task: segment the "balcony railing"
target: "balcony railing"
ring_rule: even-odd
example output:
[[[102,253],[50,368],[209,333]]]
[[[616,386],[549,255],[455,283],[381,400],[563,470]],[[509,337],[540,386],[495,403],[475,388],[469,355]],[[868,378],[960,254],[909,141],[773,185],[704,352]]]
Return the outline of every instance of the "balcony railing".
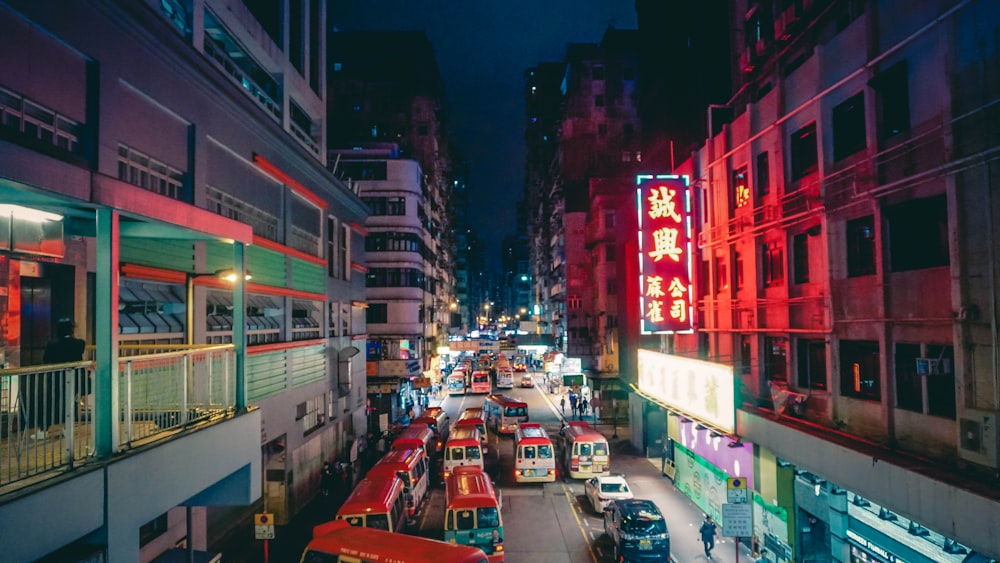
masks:
[[[95,361],[0,370],[0,488],[35,477],[67,470],[87,462],[95,453],[96,421],[109,414],[95,409]],[[117,396],[111,402],[118,425],[113,429],[112,450],[118,452],[167,436],[173,431],[234,412],[236,402],[235,354],[232,345],[164,350],[164,347],[124,346],[118,364]]]

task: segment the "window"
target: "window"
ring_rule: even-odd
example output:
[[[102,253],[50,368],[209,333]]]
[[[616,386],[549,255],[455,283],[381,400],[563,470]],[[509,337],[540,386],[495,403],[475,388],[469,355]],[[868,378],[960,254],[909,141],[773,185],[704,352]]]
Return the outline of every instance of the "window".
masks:
[[[351,261],[350,244],[350,225],[342,225],[340,232],[340,247],[339,251],[340,267],[340,273],[343,280],[350,280]]]
[[[758,197],[768,194],[770,190],[770,176],[768,152],[763,152],[757,155],[756,162],[756,191]]]
[[[797,339],[797,363],[798,389],[827,389],[826,352],[825,341],[820,339]]]
[[[387,163],[384,161],[357,161],[353,162],[340,162],[338,169],[339,175],[343,178],[350,178],[354,180],[388,180]]]
[[[156,518],[140,526],[140,546],[144,546],[161,535],[167,532],[168,528],[168,514],[164,513]]]
[[[603,214],[604,220],[604,229],[610,230],[615,228],[615,210],[605,210]]]
[[[328,277],[340,278],[340,273],[339,269],[340,263],[338,259],[338,239],[339,235],[338,220],[332,216],[328,216],[327,225],[327,249]]]
[[[752,352],[753,336],[749,335],[740,335],[740,359],[739,357],[741,374],[746,375],[750,374],[752,370]]]
[[[894,272],[945,266],[949,265],[947,202],[944,194],[927,198],[910,200],[887,208],[887,236],[890,269]]]
[[[415,268],[371,268],[366,275],[366,287],[372,288],[377,287],[407,287],[424,288],[426,279],[423,271]]]
[[[605,261],[610,263],[616,261],[615,246],[613,242],[608,244],[604,245],[605,251]]]
[[[329,319],[328,323],[329,329],[329,337],[337,337],[339,334],[339,318],[340,304],[337,302],[329,302],[328,305]]]
[[[581,308],[582,304],[582,298],[577,295],[571,295],[567,297],[567,307],[572,310]]]
[[[880,401],[879,344],[875,341],[864,341],[842,340],[840,344],[840,361],[841,395],[868,400]]]
[[[730,186],[730,190],[731,212],[747,206],[751,203],[750,192],[748,181],[747,166],[743,166],[734,170],[732,174],[732,180]]]
[[[810,282],[809,271],[808,236],[806,233],[801,233],[793,236],[793,275],[794,283],[799,284]]]
[[[603,94],[599,94],[601,95],[596,95],[594,98],[595,107],[604,107],[605,103],[605,98]]]
[[[725,259],[720,257],[716,259],[716,291],[718,292],[729,288],[729,273]]]
[[[616,280],[612,278],[607,280],[607,295],[616,295],[617,291],[617,287]]]
[[[762,250],[763,281],[765,287],[778,287],[783,285],[784,275],[784,265],[783,250],[777,242],[764,244]]]
[[[601,136],[605,136],[607,133],[607,125],[603,123],[598,125],[598,134]]]
[[[896,389],[896,406],[902,409],[955,419],[956,414],[956,403],[955,380],[953,367],[954,355],[953,346],[896,343],[894,356]],[[919,361],[922,369],[917,369]]]
[[[860,92],[833,108],[833,152],[834,160],[838,161],[866,148],[866,136],[864,94]]]
[[[766,380],[773,381],[783,381],[787,382],[787,361],[788,337],[774,337],[768,336],[764,338],[764,352],[763,356],[764,364],[764,376]]]
[[[605,70],[603,66],[594,66],[592,69],[592,80],[597,81],[603,81],[605,78]]]
[[[388,322],[387,310],[389,306],[385,303],[369,303],[368,307],[366,310],[366,322],[369,324],[383,324]]]
[[[301,427],[304,434],[322,425],[325,420],[325,394],[321,394],[311,398],[304,402],[297,405],[296,408],[297,419],[301,421]]]
[[[736,281],[736,288],[741,290],[744,286],[744,266],[742,257],[740,253],[736,252],[734,255],[734,265]]]
[[[818,162],[816,128],[815,123],[811,123],[792,134],[790,141],[791,163],[791,174],[792,180],[798,180],[818,170]]]
[[[871,215],[847,221],[846,228],[847,277],[855,277],[876,274],[874,217]]]
[[[876,132],[880,148],[884,148],[887,141],[897,135],[910,129],[910,112],[907,63],[903,61],[890,67],[872,80],[871,84],[875,93]]]
[[[182,172],[133,149],[124,145],[118,145],[118,179],[155,193],[174,199],[180,199],[182,195],[184,176]]]
[[[383,216],[387,215],[394,216],[405,216],[406,212],[405,197],[366,197],[362,200],[368,205],[371,215],[376,216]]]
[[[625,123],[623,126],[623,135],[625,140],[630,140],[634,133],[634,125],[630,123]]]

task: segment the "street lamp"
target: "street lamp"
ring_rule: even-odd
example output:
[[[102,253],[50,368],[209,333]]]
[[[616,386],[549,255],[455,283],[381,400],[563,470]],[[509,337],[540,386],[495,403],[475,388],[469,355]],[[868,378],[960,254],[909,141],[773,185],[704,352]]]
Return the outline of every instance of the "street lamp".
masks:
[[[221,269],[211,273],[205,273],[185,272],[186,318],[185,343],[188,345],[194,345],[194,280],[198,278],[207,277],[214,277],[226,282],[233,283],[238,279],[237,273],[232,269]],[[245,281],[251,280],[253,276],[248,270],[245,274]]]

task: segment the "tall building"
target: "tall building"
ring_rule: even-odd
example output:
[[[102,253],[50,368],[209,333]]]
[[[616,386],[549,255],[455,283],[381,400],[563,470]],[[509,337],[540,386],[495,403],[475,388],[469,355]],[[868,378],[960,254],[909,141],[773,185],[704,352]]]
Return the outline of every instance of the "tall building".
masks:
[[[366,247],[369,269],[366,275],[369,342],[366,360],[370,361],[369,399],[373,408],[369,420],[372,430],[378,431],[379,415],[387,415],[390,422],[398,420],[409,402],[415,400],[409,378],[419,379],[421,386],[438,374],[438,348],[447,344],[455,297],[456,247],[453,229],[454,195],[458,184],[454,177],[445,120],[443,86],[431,44],[422,32],[338,32],[330,35],[329,114],[331,169],[358,189],[370,209]]]
[[[640,349],[637,396],[680,416],[649,415],[657,409],[635,407],[633,421],[644,421],[643,444],[650,447],[652,436],[669,435],[667,454],[684,486],[698,487],[682,467],[694,465],[719,478],[728,473],[697,446],[707,430],[730,453],[753,447],[744,475],[753,479],[754,540],[781,561],[990,561],[1000,556],[1000,489],[997,485],[1000,443],[993,429],[1000,407],[994,331],[996,216],[994,205],[997,138],[986,133],[996,126],[1000,76],[995,72],[1000,5],[985,1],[890,2],[743,1],[732,3],[735,93],[722,111],[706,108],[712,127],[705,145],[676,170],[690,178],[697,246],[693,334],[664,335],[658,358]],[[700,404],[722,404],[723,397],[736,403],[729,428],[717,425],[728,413],[689,412]],[[683,383],[698,380],[685,401],[671,400],[670,382]],[[696,501],[708,511],[715,510],[710,495]],[[656,364],[657,380],[642,364]]]
[[[0,337],[0,416],[3,451],[21,453],[0,457],[0,515],[13,525],[0,528],[4,559],[151,561],[185,541],[194,551],[211,551],[216,539],[266,506],[275,523],[284,523],[316,494],[323,462],[349,456],[350,443],[364,433],[364,365],[356,355],[365,348],[364,295],[361,235],[367,212],[358,195],[326,170],[325,3],[316,0],[283,4],[213,1],[82,0],[78,2],[13,1],[0,3],[0,177],[0,320],[5,328]],[[87,345],[81,361],[62,365],[44,350],[65,318]]]

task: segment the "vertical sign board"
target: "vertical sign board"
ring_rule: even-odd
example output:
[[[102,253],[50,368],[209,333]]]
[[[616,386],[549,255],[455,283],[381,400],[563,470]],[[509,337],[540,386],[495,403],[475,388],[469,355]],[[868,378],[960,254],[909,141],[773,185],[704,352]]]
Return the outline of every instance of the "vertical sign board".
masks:
[[[691,195],[687,176],[667,175],[638,175],[636,179],[637,185],[639,270],[640,334],[675,333],[693,333],[692,304],[693,231]]]
[[[751,537],[753,534],[752,517],[752,506],[749,504],[744,504],[724,503],[722,507],[723,530],[721,535],[729,537]]]

